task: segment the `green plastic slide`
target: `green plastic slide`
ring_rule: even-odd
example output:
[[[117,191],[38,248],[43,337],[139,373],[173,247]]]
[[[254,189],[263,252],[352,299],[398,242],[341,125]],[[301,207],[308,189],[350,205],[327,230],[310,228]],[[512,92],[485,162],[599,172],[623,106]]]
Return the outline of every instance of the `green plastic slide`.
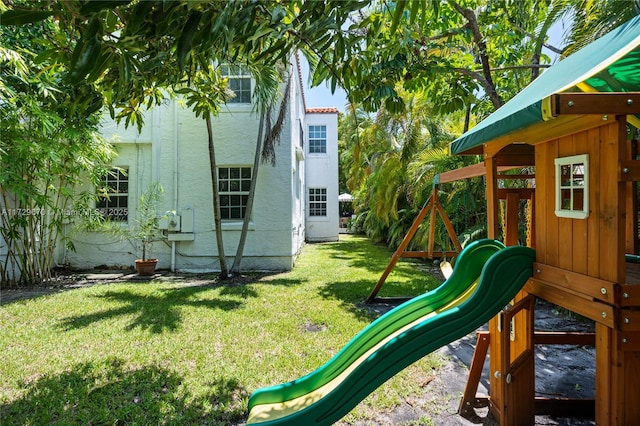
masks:
[[[246,424],[275,425],[330,425],[345,415],[369,394],[395,374],[435,350],[476,330],[506,306],[531,276],[535,253],[532,249],[519,246],[505,248],[503,244],[494,240],[481,240],[468,245],[459,255],[451,276],[438,288],[408,301],[378,318],[356,335],[346,346],[324,365],[313,372],[294,381],[254,391],[249,400],[249,418]]]

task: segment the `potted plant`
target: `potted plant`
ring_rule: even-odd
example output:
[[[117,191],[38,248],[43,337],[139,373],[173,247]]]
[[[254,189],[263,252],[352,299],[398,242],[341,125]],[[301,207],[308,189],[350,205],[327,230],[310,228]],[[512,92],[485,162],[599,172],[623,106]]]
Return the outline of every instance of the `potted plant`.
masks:
[[[139,199],[137,207],[130,227],[126,228],[119,227],[114,229],[115,234],[125,239],[134,240],[141,249],[141,258],[135,260],[136,269],[139,275],[144,276],[150,276],[154,274],[158,259],[156,258],[149,258],[153,243],[161,237],[159,226],[159,222],[161,218],[157,213],[157,205],[162,200],[164,193],[162,186],[158,182],[150,184]]]
[[[142,257],[135,260],[136,268],[139,275],[148,276],[154,274],[158,259],[156,258],[149,258],[153,242],[157,240],[160,236],[159,223],[160,218],[157,213],[157,205],[162,200],[164,193],[162,186],[159,183],[153,182],[140,197],[134,218],[132,227],[129,231],[132,239],[139,241],[142,251]]]

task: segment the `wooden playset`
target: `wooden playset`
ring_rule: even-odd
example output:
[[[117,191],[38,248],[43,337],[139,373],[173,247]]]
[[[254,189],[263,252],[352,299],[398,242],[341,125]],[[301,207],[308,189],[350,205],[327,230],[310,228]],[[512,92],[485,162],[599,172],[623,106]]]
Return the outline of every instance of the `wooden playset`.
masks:
[[[496,238],[502,233],[506,246],[525,243],[519,236],[518,208],[521,199],[528,199],[532,205],[528,244],[537,252],[533,275],[512,305],[490,321],[488,333],[480,333],[466,391],[461,402],[461,412],[471,409],[476,401],[475,394],[486,349],[490,349],[490,394],[488,402],[493,415],[504,425],[533,424],[535,412],[570,413],[572,409],[593,410],[596,423],[602,425],[628,425],[640,423],[640,264],[630,262],[638,253],[638,230],[637,183],[640,179],[640,163],[636,138],[640,122],[640,21],[638,17],[555,65],[506,105],[451,145],[451,154],[483,156],[487,184],[488,238]],[[534,344],[595,344],[595,401],[549,400],[535,398]],[[595,321],[595,335],[536,332],[533,322],[536,296]],[[520,176],[527,184],[521,189],[503,189],[502,179],[513,177],[499,173],[499,166],[533,170],[531,175]],[[506,209],[501,229],[499,200],[505,200]]]
[[[483,163],[449,172],[444,179],[460,179],[485,174],[486,181],[488,238],[501,238],[506,245],[528,245],[537,251],[533,275],[511,305],[489,322],[489,331],[480,333],[460,409],[461,414],[470,414],[478,402],[488,403],[493,416],[503,425],[534,424],[535,413],[591,413],[599,425],[640,425],[640,271],[638,237],[638,182],[640,178],[640,160],[637,140],[640,124],[640,19],[639,16],[555,65],[504,106],[450,145],[452,155],[482,155]],[[534,348],[536,344],[595,345],[595,400],[553,400],[535,397],[535,367]],[[543,299],[595,321],[595,334],[536,331],[534,322],[535,298]],[[489,350],[490,396],[478,397],[476,393],[487,351]],[[529,211],[526,227],[520,219],[521,200],[527,200]],[[522,180],[521,188],[507,189],[505,179]],[[521,175],[505,174],[501,170],[516,167],[529,172]],[[404,254],[402,247],[394,255],[395,261]],[[381,281],[369,298],[375,297]]]

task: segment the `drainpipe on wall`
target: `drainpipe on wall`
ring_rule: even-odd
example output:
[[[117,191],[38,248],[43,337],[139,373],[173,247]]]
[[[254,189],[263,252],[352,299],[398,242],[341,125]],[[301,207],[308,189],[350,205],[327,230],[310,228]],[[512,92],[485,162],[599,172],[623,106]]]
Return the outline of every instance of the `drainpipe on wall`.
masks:
[[[174,153],[173,176],[174,180],[173,185],[174,185],[173,198],[173,210],[177,212],[178,206],[178,170],[179,162],[178,158],[179,154],[179,133],[178,128],[179,124],[178,119],[178,107],[177,102],[173,101],[174,125]],[[176,266],[176,241],[172,241],[171,248],[171,272],[175,272]]]

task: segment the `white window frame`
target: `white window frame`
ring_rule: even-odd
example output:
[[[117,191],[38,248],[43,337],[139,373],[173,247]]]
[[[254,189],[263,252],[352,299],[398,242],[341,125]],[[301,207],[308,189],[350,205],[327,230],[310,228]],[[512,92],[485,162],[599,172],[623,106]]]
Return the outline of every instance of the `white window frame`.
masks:
[[[308,127],[308,150],[309,154],[316,155],[323,155],[327,153],[327,126],[322,124],[309,124]],[[320,146],[316,145],[319,144],[324,149],[321,151],[315,151]]]
[[[233,98],[227,100],[227,104],[242,104],[246,105],[251,104],[253,82],[252,81],[252,77],[249,71],[245,66],[229,64],[221,64],[221,75],[227,77],[228,81],[227,87],[237,95]],[[231,86],[234,80],[239,82],[241,91],[235,92]],[[248,88],[243,87],[248,83]],[[248,95],[248,100],[244,97]]]
[[[250,185],[253,172],[252,167],[246,165],[234,166],[224,165],[218,167],[218,188],[220,200],[220,207],[222,220],[230,222],[243,220],[246,213],[246,203],[250,190]],[[240,217],[233,217],[233,210],[240,208]],[[232,177],[232,170],[238,169],[239,173],[238,177]],[[249,176],[243,175],[243,170],[249,170]],[[239,202],[235,202],[233,197],[240,197]],[[225,178],[223,170],[228,171]],[[228,202],[223,201],[227,198],[228,196]]]
[[[323,218],[327,217],[327,187],[315,187],[308,189],[308,211],[310,217],[319,218]],[[316,193],[317,190],[320,193]]]
[[[95,204],[97,212],[109,219],[118,222],[128,222],[129,214],[129,188],[130,182],[128,169],[124,167],[114,167],[108,171],[102,179],[102,182],[107,194],[99,193]],[[121,183],[126,183],[127,191],[121,190]]]
[[[580,219],[588,218],[589,212],[589,158],[588,154],[583,154],[566,157],[558,158],[554,159],[556,188],[555,213],[557,217]],[[582,206],[575,206],[575,195],[578,191],[582,193]]]

